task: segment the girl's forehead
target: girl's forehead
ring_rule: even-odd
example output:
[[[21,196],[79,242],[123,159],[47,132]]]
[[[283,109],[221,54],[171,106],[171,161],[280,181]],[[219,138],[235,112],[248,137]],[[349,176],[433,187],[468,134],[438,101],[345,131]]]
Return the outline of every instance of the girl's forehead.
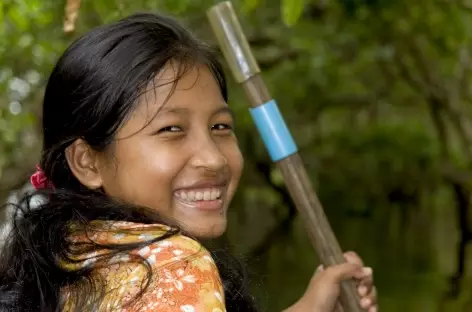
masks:
[[[179,73],[176,68],[170,67],[166,70],[159,73],[147,90],[141,97],[133,113],[133,117],[146,118],[159,118],[160,116],[179,115],[188,115],[196,112],[203,113],[207,112],[211,114],[217,109],[227,106],[222,95],[217,82],[209,70],[203,66],[198,67],[194,67],[183,73]]]
[[[141,98],[140,103],[146,105],[138,105],[146,109],[171,110],[176,110],[180,108],[187,108],[194,109],[205,104],[223,104],[224,100],[217,82],[209,70],[203,66],[196,66],[183,73],[179,73],[176,69],[171,67],[158,75]]]
[[[216,84],[215,79],[206,65],[197,65],[199,64],[190,67],[184,64],[180,65],[179,64],[169,63],[159,72],[153,80],[150,86],[151,89],[157,89],[159,93],[168,93],[172,90],[183,90],[196,91],[200,88],[205,88],[212,84]]]

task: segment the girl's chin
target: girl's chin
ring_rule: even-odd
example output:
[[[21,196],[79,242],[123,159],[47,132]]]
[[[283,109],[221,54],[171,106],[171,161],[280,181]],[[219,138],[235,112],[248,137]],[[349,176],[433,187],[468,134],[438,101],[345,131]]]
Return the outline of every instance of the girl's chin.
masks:
[[[187,233],[193,237],[200,239],[214,239],[218,238],[224,234],[226,230],[227,224],[226,217],[221,215],[221,220],[214,220],[206,226],[204,226],[205,221],[200,223],[196,220],[197,225],[199,223],[199,227],[190,225],[188,226],[183,226],[182,229]]]

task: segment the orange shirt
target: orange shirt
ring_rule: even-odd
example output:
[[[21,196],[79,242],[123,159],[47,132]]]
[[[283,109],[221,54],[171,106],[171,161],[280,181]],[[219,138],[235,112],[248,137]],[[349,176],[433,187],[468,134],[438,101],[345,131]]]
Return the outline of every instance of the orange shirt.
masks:
[[[223,286],[216,266],[209,252],[198,242],[180,234],[176,234],[128,253],[121,253],[99,260],[94,257],[98,255],[106,255],[111,252],[105,248],[92,252],[73,257],[79,262],[65,262],[64,267],[74,270],[83,267],[90,267],[94,269],[93,274],[98,274],[105,283],[105,297],[96,311],[109,311],[140,312],[157,311],[168,312],[172,311],[187,312],[225,312],[225,307]],[[99,244],[109,244],[132,243],[147,241],[161,236],[169,230],[168,226],[158,225],[149,225],[126,222],[96,222],[95,228],[106,228],[113,231],[96,231],[88,234],[89,240],[84,233],[77,233],[70,238],[74,242],[87,242],[92,241]],[[143,258],[150,264],[153,274],[149,285],[137,301],[132,301],[139,292],[146,279],[148,271],[147,267],[139,262],[138,256]],[[69,297],[74,295],[64,288],[65,307],[63,312],[72,311],[72,302]]]

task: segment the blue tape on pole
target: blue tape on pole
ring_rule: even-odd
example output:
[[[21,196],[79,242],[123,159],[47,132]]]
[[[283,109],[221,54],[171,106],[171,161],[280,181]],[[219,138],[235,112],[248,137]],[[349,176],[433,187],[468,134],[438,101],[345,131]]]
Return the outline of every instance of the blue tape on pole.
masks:
[[[296,144],[292,137],[291,133],[287,127],[274,99],[262,105],[251,109],[250,110],[251,114],[257,128],[268,151],[272,161],[276,162],[298,152]]]

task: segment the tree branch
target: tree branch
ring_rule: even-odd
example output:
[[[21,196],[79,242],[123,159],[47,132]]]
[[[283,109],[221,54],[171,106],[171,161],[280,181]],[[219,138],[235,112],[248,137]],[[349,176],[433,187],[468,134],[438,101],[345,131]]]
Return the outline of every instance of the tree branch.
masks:
[[[422,77],[423,83],[427,87],[426,91],[429,96],[433,96],[439,99],[443,99],[447,97],[446,94],[448,93],[443,88],[442,83],[435,73],[433,66],[431,65],[434,63],[429,61],[424,52],[422,46],[427,44],[424,40],[424,38],[416,38],[414,39],[406,40],[407,44],[407,49],[418,70]],[[419,40],[423,40],[422,44],[419,43]]]
[[[412,74],[412,72],[408,66],[405,61],[401,56],[400,53],[395,53],[395,58],[394,56],[397,66],[398,72],[400,77],[402,77],[407,84],[413,89],[421,93],[422,94],[428,94],[428,89],[425,83],[420,79]]]
[[[464,277],[465,271],[466,249],[467,245],[472,241],[472,232],[468,224],[469,216],[470,196],[470,192],[461,185],[453,182],[452,187],[455,195],[457,211],[457,218],[460,234],[460,240],[457,249],[457,266],[455,274],[451,278],[450,289],[448,295],[453,298],[455,298],[459,295],[461,287],[461,283]]]

